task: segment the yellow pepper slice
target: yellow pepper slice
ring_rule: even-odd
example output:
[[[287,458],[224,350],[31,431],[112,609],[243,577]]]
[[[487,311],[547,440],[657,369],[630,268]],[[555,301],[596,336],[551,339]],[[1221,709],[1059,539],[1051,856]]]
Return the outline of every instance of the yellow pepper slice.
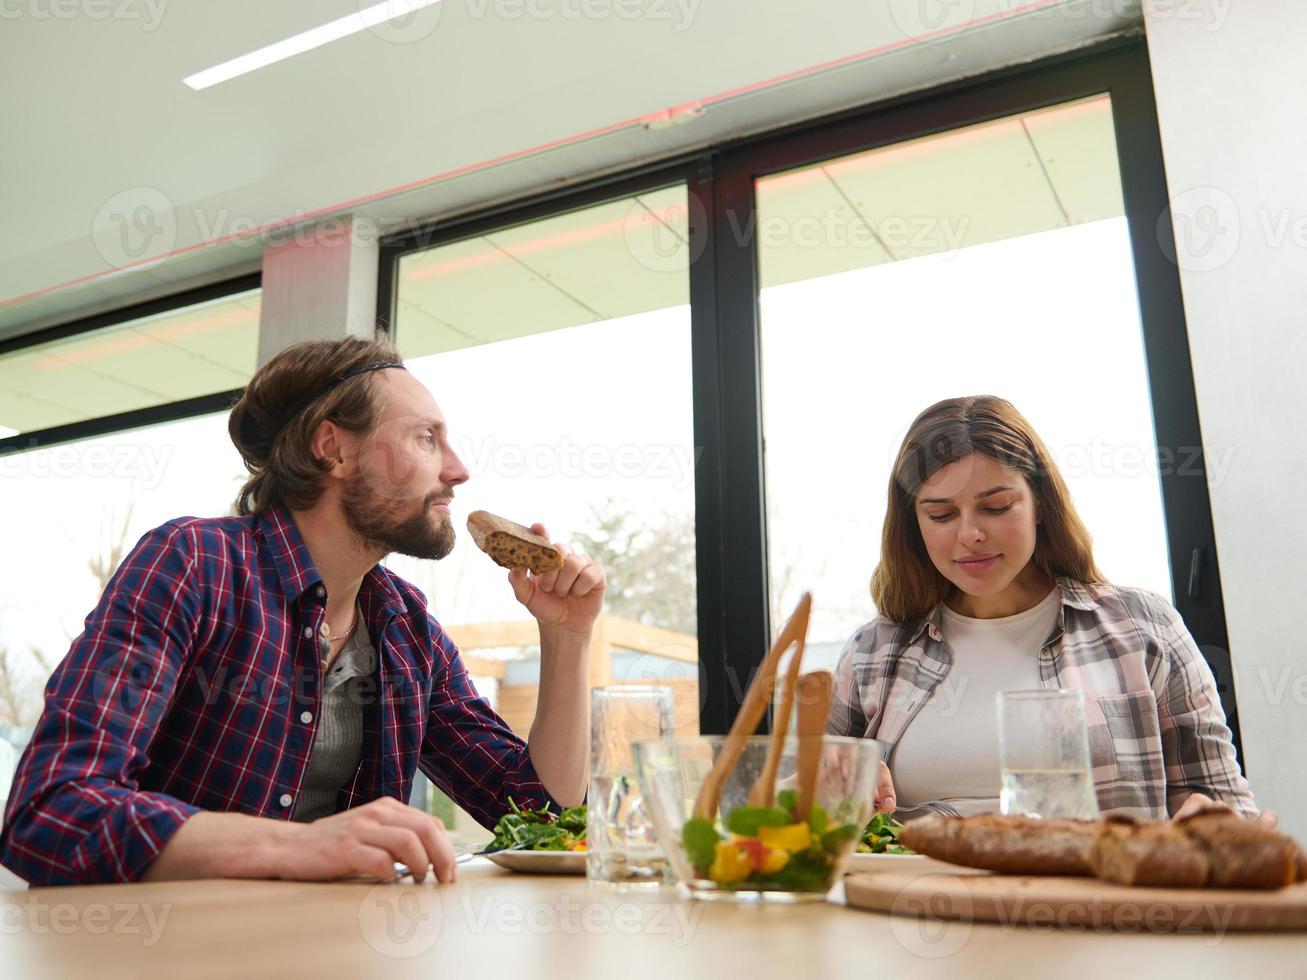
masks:
[[[764,826],[759,828],[759,838],[767,847],[791,852],[805,850],[810,846],[812,838],[809,826],[805,821],[785,826]]]
[[[765,874],[773,874],[781,870],[788,863],[790,856],[789,852],[779,849],[770,849],[760,869],[759,870]]]
[[[709,869],[709,879],[719,883],[732,883],[742,881],[748,877],[752,870],[752,865],[746,852],[742,850],[730,841],[719,841],[716,846],[714,859]]]

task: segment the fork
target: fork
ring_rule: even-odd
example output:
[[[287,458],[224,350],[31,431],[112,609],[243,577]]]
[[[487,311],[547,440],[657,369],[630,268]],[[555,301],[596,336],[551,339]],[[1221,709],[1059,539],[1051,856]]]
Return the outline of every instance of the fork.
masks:
[[[512,850],[517,849],[522,845],[513,845],[507,848],[495,849],[486,848],[479,844],[461,844],[455,846],[456,864],[462,864],[476,857],[502,850]],[[406,864],[399,862],[393,862],[394,876],[388,879],[378,879],[372,875],[360,874],[338,880],[347,881],[358,881],[381,880],[393,882],[409,876],[417,880],[414,871]],[[424,875],[433,868],[429,863],[423,870]]]
[[[943,816],[952,817],[961,817],[960,812],[950,804],[940,801],[928,801],[915,805],[918,807],[928,809]]]
[[[454,846],[457,864],[465,863],[473,858],[506,851],[525,850],[527,845],[527,841],[520,841],[504,847],[493,847],[488,845],[474,844],[458,844]],[[394,862],[395,880],[415,875],[413,870],[401,862]],[[432,866],[428,864],[424,870],[431,870]]]

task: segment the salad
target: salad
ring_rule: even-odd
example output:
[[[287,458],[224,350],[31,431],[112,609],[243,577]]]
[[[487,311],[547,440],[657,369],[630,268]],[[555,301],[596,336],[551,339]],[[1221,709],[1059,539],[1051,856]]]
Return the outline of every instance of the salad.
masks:
[[[814,802],[805,821],[797,817],[797,793],[790,788],[777,794],[775,807],[737,807],[724,818],[724,832],[708,819],[692,818],[683,825],[682,842],[687,856],[698,875],[724,887],[762,888],[789,891],[824,891],[830,887],[836,864],[859,834],[859,824],[848,822],[833,823],[825,808]]]
[[[912,854],[916,853],[899,842],[899,833],[903,825],[887,813],[877,813],[864,829],[857,847],[857,853]]]
[[[486,850],[495,851],[508,849],[546,851],[586,851],[587,807],[583,805],[566,808],[556,814],[551,811],[549,805],[537,810],[522,809],[509,797],[511,812],[504,815],[495,826],[493,840]]]

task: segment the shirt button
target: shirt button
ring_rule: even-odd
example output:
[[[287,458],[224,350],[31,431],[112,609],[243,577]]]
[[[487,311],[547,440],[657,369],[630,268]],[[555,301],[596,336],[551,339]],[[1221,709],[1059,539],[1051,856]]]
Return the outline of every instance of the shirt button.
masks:
[[[329,627],[325,622],[320,628],[319,633],[324,638],[328,638],[330,634]]]
[[[313,634],[312,628],[307,626],[303,629],[303,634],[305,638],[311,638]]]
[[[320,585],[315,588],[316,596],[321,597],[325,597],[325,588]]]
[[[311,722],[313,717],[312,712],[305,710],[300,716],[300,722],[307,724]]]
[[[281,806],[286,807],[290,807],[293,797],[289,794],[283,794],[279,800]]]

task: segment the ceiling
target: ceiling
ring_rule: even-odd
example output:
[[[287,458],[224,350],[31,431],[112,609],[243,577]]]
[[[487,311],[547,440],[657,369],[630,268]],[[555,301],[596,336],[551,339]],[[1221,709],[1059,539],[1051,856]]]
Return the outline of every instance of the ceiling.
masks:
[[[855,154],[762,179],[758,187],[758,240],[761,284],[765,288],[1118,216],[1123,213],[1109,98],[1103,96]],[[689,300],[686,190],[679,184],[405,255],[399,268],[397,335],[403,356],[413,358],[687,304]],[[17,351],[0,359],[0,435],[31,431],[240,387],[255,370],[261,296],[256,291]]]
[[[220,4],[190,0],[119,0],[93,8],[122,16],[56,18],[51,4],[22,4],[0,32],[0,111],[6,147],[0,161],[0,338],[259,267],[262,246],[294,224],[341,212],[365,216],[387,229],[505,199],[766,128],[1077,46],[1138,25],[1137,3],[1108,12],[1089,0],[965,0],[941,5],[935,0],[827,0],[801,5],[783,1],[595,0],[446,0],[403,26],[384,25],[204,91],[184,87],[182,76],[366,6],[366,0],[225,0]],[[705,110],[685,125],[648,129],[642,119],[693,102]]]

